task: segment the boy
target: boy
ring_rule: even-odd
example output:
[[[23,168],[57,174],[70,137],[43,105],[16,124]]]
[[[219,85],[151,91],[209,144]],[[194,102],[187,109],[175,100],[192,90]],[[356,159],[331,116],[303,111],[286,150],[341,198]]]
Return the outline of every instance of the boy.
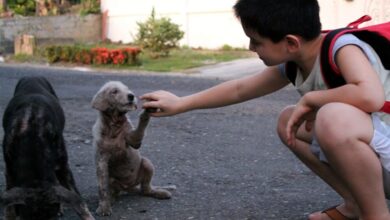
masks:
[[[341,37],[335,44],[333,58],[347,83],[343,86],[327,90],[321,76],[318,57],[323,38],[319,16],[319,6],[317,0],[239,0],[234,7],[236,15],[240,20],[244,31],[250,40],[249,50],[257,53],[259,57],[268,67],[261,73],[239,79],[228,81],[204,91],[183,97],[179,97],[166,91],[158,91],[146,94],[141,97],[145,102],[142,108],[158,108],[157,112],[151,115],[156,117],[173,115],[197,109],[222,107],[260,97],[278,90],[291,83],[286,76],[286,62],[294,62],[298,67],[295,85],[302,97],[296,105],[287,107],[281,112],[278,122],[277,130],[282,142],[306,165],[336,191],[344,200],[343,204],[309,215],[310,220],[344,219],[389,220],[390,216],[386,201],[389,195],[390,147],[390,127],[377,115],[385,100],[384,90],[377,73],[384,70],[375,52],[366,44],[350,34]]]

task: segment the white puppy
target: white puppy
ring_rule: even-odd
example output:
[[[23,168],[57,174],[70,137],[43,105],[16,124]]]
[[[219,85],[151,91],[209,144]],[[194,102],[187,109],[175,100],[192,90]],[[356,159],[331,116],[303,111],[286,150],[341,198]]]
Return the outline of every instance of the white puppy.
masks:
[[[140,116],[138,126],[134,129],[126,113],[137,108],[137,100],[133,93],[122,83],[118,81],[110,81],[101,88],[94,97],[92,101],[92,107],[99,111],[99,115],[93,129],[93,143],[96,149],[96,162],[99,192],[100,199],[97,214],[103,216],[111,215],[111,197],[116,195],[121,191],[133,192],[140,185],[141,194],[161,199],[169,199],[172,195],[169,191],[159,188],[155,188],[151,186],[151,180],[153,175],[154,167],[150,160],[141,156],[139,151],[146,127],[147,127],[150,117],[147,111],[143,111]]]

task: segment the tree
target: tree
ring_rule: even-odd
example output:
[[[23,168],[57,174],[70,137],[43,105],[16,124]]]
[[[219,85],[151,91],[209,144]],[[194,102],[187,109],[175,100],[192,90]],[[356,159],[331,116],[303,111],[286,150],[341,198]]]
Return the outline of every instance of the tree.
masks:
[[[0,0],[0,15],[7,10],[7,4],[6,0]]]
[[[155,16],[155,11],[153,7],[151,15],[146,22],[137,22],[138,28],[139,28],[138,33],[135,37],[135,43],[139,45],[142,49],[148,49],[151,53],[152,57],[156,58],[160,56],[168,56],[171,49],[177,47],[179,40],[183,38],[184,32],[180,30],[178,25],[171,22],[170,18],[165,18],[157,19]]]

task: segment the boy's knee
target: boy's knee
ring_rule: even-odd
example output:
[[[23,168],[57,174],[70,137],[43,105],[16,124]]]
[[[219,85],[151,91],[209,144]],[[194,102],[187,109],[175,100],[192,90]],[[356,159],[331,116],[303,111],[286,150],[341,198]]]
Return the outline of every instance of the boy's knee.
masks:
[[[349,118],[347,114],[344,113],[348,112],[346,110],[349,106],[343,103],[329,103],[320,108],[316,115],[316,119],[315,128],[316,136],[320,142],[325,143],[325,145],[329,145],[328,141],[335,142],[343,141],[345,135],[344,135],[347,131],[344,130],[345,125],[348,124]]]
[[[331,131],[334,127],[338,127],[340,123],[343,123],[343,119],[345,119],[345,115],[342,114],[343,110],[342,110],[345,106],[347,104],[341,103],[330,103],[321,107],[318,111],[316,115],[316,121],[315,126],[316,133],[320,132],[323,130],[327,131]]]
[[[352,146],[355,141],[364,141],[368,144],[371,140],[373,131],[371,118],[368,114],[357,108],[351,105],[343,103],[329,103],[320,108],[316,117],[315,130],[316,136],[322,148],[337,147],[341,145],[346,146]]]

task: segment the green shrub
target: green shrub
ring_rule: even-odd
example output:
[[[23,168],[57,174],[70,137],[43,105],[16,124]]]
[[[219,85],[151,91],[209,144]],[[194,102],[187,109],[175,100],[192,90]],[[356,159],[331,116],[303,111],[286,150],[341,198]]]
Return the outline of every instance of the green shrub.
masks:
[[[35,15],[35,9],[36,11],[35,4],[36,6],[35,0],[18,0],[10,1],[12,0],[7,0],[7,4],[9,8],[10,9],[16,13],[14,14],[17,14],[25,16],[31,16]]]
[[[150,51],[151,56],[156,57],[164,56],[168,56],[171,49],[178,46],[178,41],[182,39],[184,35],[184,32],[180,30],[178,25],[171,22],[169,18],[156,19],[155,15],[155,11],[153,8],[151,15],[146,22],[137,22],[138,28],[138,32],[135,38],[135,43],[141,47],[142,49],[146,49]]]
[[[81,15],[94,14],[99,14],[101,9],[100,8],[100,1],[98,0],[81,0],[82,8],[80,12]]]
[[[224,44],[221,48],[222,51],[232,51],[234,48],[231,46],[227,44]]]
[[[45,50],[45,56],[46,56],[49,63],[54,63],[59,61],[60,60],[61,48],[60,46],[47,46]]]

